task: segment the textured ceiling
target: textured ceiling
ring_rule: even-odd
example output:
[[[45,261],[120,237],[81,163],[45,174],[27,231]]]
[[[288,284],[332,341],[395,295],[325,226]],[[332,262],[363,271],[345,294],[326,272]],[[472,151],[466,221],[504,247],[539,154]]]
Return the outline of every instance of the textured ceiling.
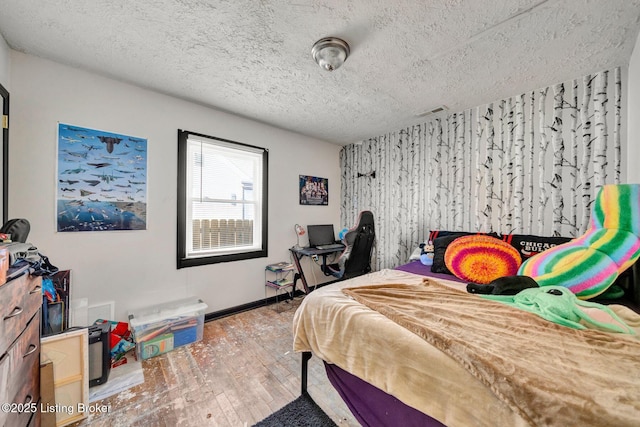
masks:
[[[11,48],[304,134],[340,144],[355,142],[424,121],[416,115],[441,105],[457,111],[618,65],[627,64],[640,28],[640,0],[260,0],[0,0],[0,32]],[[314,41],[326,36],[339,36],[351,45],[351,55],[342,68],[330,73],[316,66],[310,53]]]

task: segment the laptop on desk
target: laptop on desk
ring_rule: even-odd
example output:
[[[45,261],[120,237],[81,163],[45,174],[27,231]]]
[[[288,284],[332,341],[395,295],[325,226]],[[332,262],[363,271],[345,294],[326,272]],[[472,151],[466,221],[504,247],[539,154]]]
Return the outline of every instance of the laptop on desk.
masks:
[[[316,249],[325,250],[334,249],[338,250],[344,248],[344,245],[336,242],[334,230],[332,223],[327,225],[308,225],[307,229],[309,241],[309,246]]]

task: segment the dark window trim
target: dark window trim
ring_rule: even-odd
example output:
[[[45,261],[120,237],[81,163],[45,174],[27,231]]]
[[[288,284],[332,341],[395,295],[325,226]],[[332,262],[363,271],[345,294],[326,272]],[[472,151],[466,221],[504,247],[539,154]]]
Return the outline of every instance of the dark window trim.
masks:
[[[181,268],[227,262],[258,258],[267,257],[268,239],[268,152],[265,148],[230,140],[214,137],[207,135],[178,129],[178,186],[177,193],[178,197],[177,210],[177,269]],[[187,147],[187,142],[190,135],[224,142],[257,149],[263,151],[262,162],[263,183],[262,206],[262,245],[260,250],[231,254],[186,258],[186,236],[184,231],[186,227],[186,207]]]
[[[9,152],[9,122],[8,124],[9,116],[9,92],[0,83],[0,97],[2,97],[2,115],[7,116],[7,125],[5,129],[0,123],[0,128],[2,128],[3,137],[2,156],[2,212],[1,212],[3,224],[8,221],[8,205],[9,187],[8,183],[9,179],[9,164],[8,160]]]

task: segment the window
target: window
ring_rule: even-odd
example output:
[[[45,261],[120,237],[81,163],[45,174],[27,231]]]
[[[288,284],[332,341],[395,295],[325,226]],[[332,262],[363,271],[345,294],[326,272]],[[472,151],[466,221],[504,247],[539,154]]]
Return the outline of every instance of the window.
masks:
[[[177,267],[179,268],[267,256],[267,199],[268,153],[266,149],[200,134],[178,130],[178,252]]]

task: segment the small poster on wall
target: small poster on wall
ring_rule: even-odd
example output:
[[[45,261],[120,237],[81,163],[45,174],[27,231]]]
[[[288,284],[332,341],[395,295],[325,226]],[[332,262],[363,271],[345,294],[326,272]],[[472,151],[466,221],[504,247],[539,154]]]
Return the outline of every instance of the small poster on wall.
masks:
[[[62,232],[89,231],[146,230],[147,202],[147,139],[60,123],[58,127],[57,175],[56,192],[57,231]]]
[[[304,175],[299,175],[299,189],[300,205],[328,205],[328,192],[329,190],[327,178],[323,178]]]

